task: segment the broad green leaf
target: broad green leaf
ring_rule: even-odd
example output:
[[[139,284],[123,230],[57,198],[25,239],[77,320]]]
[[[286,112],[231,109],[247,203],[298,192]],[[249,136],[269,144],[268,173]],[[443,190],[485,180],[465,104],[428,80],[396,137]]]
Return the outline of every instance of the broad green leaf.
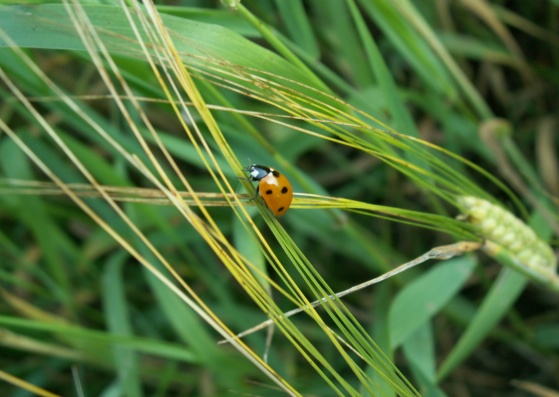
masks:
[[[418,279],[410,283],[396,296],[390,310],[389,320],[390,324],[391,343],[393,350],[397,347],[441,310],[456,293],[468,278],[477,262],[474,256],[466,256],[438,263],[435,268],[431,269]]]

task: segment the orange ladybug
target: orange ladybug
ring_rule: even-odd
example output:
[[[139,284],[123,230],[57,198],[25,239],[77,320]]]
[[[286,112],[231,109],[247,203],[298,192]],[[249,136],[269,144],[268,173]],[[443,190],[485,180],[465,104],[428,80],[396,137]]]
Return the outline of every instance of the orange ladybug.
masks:
[[[250,173],[250,180],[259,182],[256,190],[263,198],[267,206],[276,217],[282,216],[289,208],[293,198],[293,193],[291,185],[287,178],[282,174],[273,168],[261,165],[254,164],[244,169]]]

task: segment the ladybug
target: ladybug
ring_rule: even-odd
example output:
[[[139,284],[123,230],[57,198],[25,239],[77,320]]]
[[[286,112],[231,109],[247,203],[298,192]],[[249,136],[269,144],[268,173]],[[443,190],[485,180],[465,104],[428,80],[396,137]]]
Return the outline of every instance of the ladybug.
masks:
[[[256,192],[260,194],[264,200],[267,206],[275,216],[281,216],[288,210],[293,198],[293,193],[291,185],[287,178],[282,174],[273,168],[261,165],[254,164],[244,169],[250,173],[250,180],[259,182]]]

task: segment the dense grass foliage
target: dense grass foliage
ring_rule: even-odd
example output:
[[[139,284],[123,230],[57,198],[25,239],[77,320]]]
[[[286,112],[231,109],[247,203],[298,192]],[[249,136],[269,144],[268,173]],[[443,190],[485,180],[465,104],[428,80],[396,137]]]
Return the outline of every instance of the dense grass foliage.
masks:
[[[559,391],[559,293],[557,275],[559,180],[557,99],[559,92],[558,1],[518,2],[502,1],[354,0],[182,1],[150,4],[78,1],[63,4],[35,1],[0,6],[0,348],[0,396],[49,395],[159,396],[290,395],[522,396],[539,387]],[[242,168],[254,163],[274,167],[290,180],[295,192],[293,205],[282,218],[273,218]],[[382,275],[418,257],[417,266],[336,301],[333,294]],[[236,341],[231,337],[269,319],[273,324]],[[305,311],[287,318],[281,314],[295,308]],[[309,303],[328,296],[313,309]]]

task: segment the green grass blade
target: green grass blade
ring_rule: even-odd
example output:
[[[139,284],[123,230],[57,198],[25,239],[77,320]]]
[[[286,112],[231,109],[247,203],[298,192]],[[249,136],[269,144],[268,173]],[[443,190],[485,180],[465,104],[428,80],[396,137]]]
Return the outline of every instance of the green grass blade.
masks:
[[[453,297],[468,278],[477,262],[471,255],[445,262],[428,271],[425,275],[406,286],[395,299],[390,311],[391,343],[392,348],[399,346],[410,336],[435,314],[444,307],[447,302]]]
[[[129,322],[129,310],[124,290],[124,281],[122,275],[124,262],[129,256],[122,254],[117,254],[108,260],[105,271],[103,275],[103,290],[104,310],[109,331],[113,334],[118,335],[132,336],[133,332],[131,324]],[[113,357],[118,375],[120,385],[123,393],[130,396],[139,397],[143,395],[141,385],[137,355],[129,349],[121,346],[115,346],[113,349]]]
[[[439,380],[446,378],[453,369],[463,361],[494,328],[497,323],[505,316],[516,299],[524,289],[527,283],[527,279],[523,276],[509,269],[503,269],[475,316],[462,336],[452,351],[438,369],[438,376]]]

